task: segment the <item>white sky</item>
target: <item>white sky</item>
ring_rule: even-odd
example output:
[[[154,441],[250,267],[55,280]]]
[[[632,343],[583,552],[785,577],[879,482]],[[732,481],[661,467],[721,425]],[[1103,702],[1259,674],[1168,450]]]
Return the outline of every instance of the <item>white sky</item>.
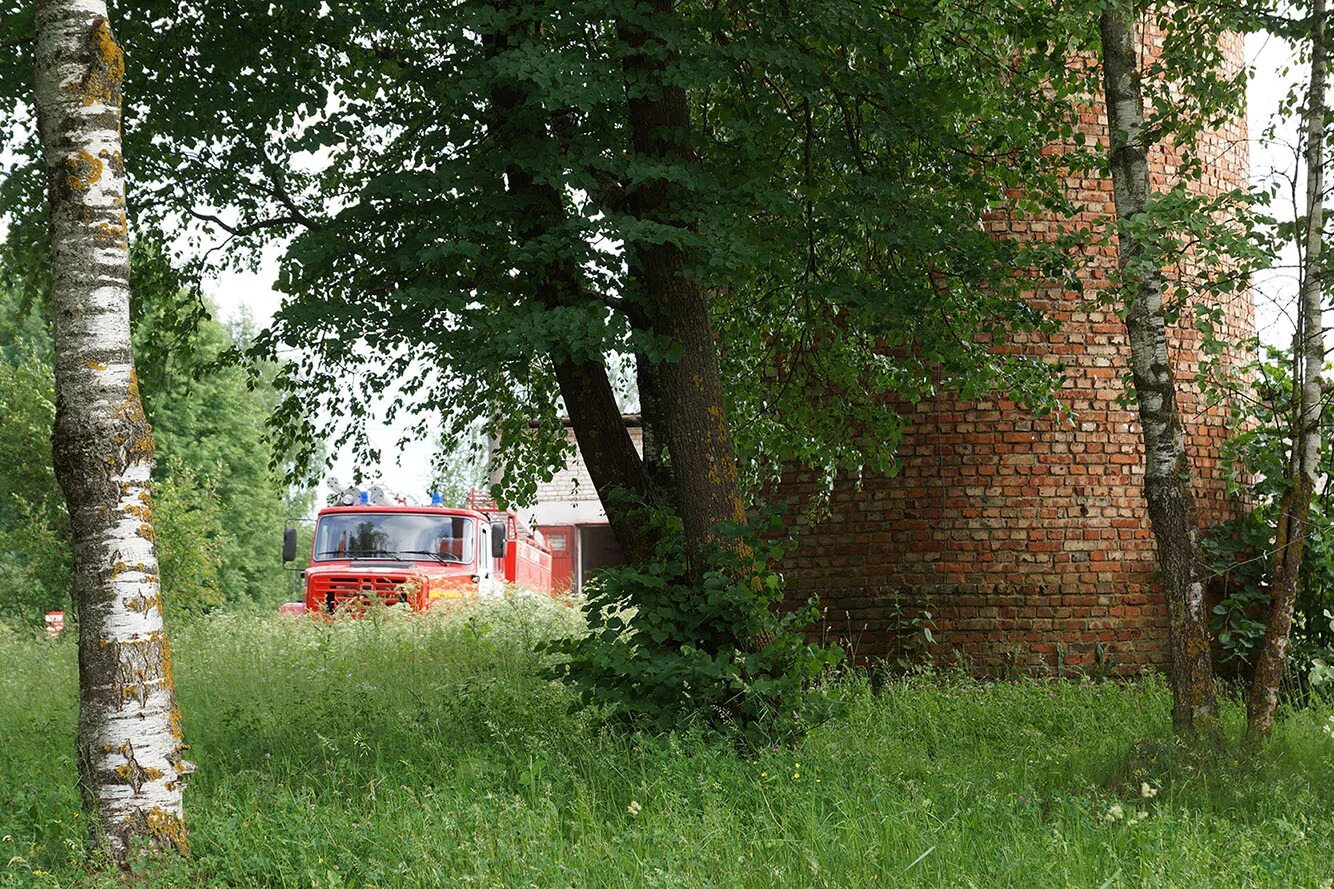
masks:
[[[1257,35],[1247,40],[1247,56],[1257,73],[1249,85],[1247,100],[1251,141],[1252,180],[1257,183],[1270,179],[1275,170],[1291,172],[1296,166],[1290,145],[1295,142],[1295,128],[1290,125],[1280,128],[1282,144],[1267,144],[1260,138],[1294,78],[1305,77],[1300,69],[1285,75],[1281,72],[1291,61],[1290,48],[1278,40]],[[279,250],[268,250],[257,274],[234,272],[223,273],[205,283],[205,291],[217,306],[223,321],[246,309],[259,324],[269,322],[281,298],[270,285],[275,280]],[[379,425],[372,428],[373,441],[386,457],[386,464],[378,467],[363,467],[366,477],[379,480],[392,490],[424,499],[426,487],[431,477],[432,441],[416,441],[400,453],[395,444],[407,424]],[[1286,344],[1291,328],[1285,313],[1296,287],[1289,271],[1275,270],[1256,279],[1257,323],[1263,338],[1276,345]],[[337,454],[333,475],[346,483],[351,479],[353,465],[349,453]],[[1291,207],[1284,207],[1282,197],[1272,211],[1276,215],[1291,217]]]
[[[1252,183],[1258,186],[1289,179],[1300,166],[1293,147],[1297,145],[1297,129],[1295,120],[1278,121],[1273,140],[1265,140],[1265,129],[1271,125],[1280,103],[1295,84],[1304,85],[1310,67],[1295,65],[1291,47],[1279,40],[1261,35],[1251,35],[1246,44],[1248,59],[1255,69],[1255,76],[1248,87],[1247,105],[1249,121]],[[1294,303],[1298,283],[1290,266],[1295,260],[1295,251],[1290,248],[1279,258],[1275,268],[1256,276],[1253,282],[1257,329],[1262,339],[1269,344],[1287,347],[1292,333],[1292,324],[1288,313]],[[1290,185],[1282,184],[1270,210],[1271,214],[1283,220],[1294,216]],[[1304,179],[1298,178],[1298,186],[1303,185]]]

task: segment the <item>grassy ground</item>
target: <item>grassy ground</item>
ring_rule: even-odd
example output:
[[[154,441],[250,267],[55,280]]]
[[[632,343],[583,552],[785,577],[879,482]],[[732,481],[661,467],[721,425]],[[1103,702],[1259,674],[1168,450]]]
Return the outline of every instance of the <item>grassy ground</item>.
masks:
[[[1260,760],[1226,757],[1208,771],[1167,770],[1163,762],[1179,757],[1170,743],[1142,742],[1167,734],[1168,697],[1161,685],[1030,682],[993,685],[936,676],[893,685],[875,694],[851,680],[839,686],[848,714],[816,730],[799,748],[740,758],[728,749],[688,737],[629,737],[600,729],[592,715],[571,713],[568,691],[539,679],[533,641],[570,628],[570,614],[557,606],[515,602],[449,618],[368,621],[328,627],[267,617],[223,617],[175,628],[176,669],[187,737],[199,767],[187,794],[195,863],[145,876],[150,886],[817,886],[1080,887],[1327,886],[1334,877],[1334,740],[1322,728],[1330,710],[1291,713]],[[81,886],[81,827],[71,751],[76,669],[72,644],[0,635],[0,886]],[[1153,799],[1141,796],[1140,783],[1161,788]]]

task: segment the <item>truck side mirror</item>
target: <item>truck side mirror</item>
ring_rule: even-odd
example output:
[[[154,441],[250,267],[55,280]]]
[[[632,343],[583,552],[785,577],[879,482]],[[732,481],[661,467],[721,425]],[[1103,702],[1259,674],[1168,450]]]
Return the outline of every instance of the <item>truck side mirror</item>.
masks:
[[[294,526],[285,529],[283,536],[282,553],[282,558],[283,562],[290,562],[296,559],[297,545],[297,530]]]
[[[506,553],[506,524],[503,522],[494,522],[491,527],[491,553],[493,558],[503,558]]]

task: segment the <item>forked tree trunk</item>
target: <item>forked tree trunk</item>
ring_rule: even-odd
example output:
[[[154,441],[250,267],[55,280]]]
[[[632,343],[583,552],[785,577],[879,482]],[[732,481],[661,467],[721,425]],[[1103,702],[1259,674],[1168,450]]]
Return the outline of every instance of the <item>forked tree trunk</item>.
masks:
[[[671,461],[676,503],[681,515],[687,547],[693,550],[713,539],[713,528],[720,523],[745,521],[735,454],[728,421],[711,321],[708,293],[686,270],[687,253],[680,245],[665,237],[662,241],[636,244],[627,256],[636,299],[655,331],[677,348],[679,360],[659,362],[652,368],[663,440]],[[670,47],[655,27],[672,23],[674,0],[651,0],[635,9],[636,19],[618,21],[618,31],[630,50],[622,63],[628,79],[628,112],[632,148],[647,170],[660,165],[677,165],[691,158],[689,110],[684,88],[669,81]],[[638,219],[668,228],[693,229],[696,221],[679,185],[664,176],[649,177],[633,185],[627,194],[630,211]]]
[[[1262,742],[1272,731],[1280,684],[1284,673],[1308,525],[1310,505],[1317,480],[1321,442],[1324,347],[1322,308],[1323,274],[1321,269],[1324,207],[1323,196],[1327,61],[1325,40],[1326,0],[1314,0],[1312,11],[1312,57],[1306,121],[1306,225],[1297,321],[1293,344],[1293,424],[1288,483],[1280,505],[1270,586],[1270,600],[1266,630],[1247,702],[1247,737],[1253,743]]]
[[[1169,357],[1163,303],[1166,281],[1160,269],[1141,269],[1143,247],[1124,224],[1120,228],[1118,245],[1132,376],[1145,449],[1145,495],[1157,549],[1161,580],[1169,618],[1170,680],[1174,701],[1173,723],[1178,732],[1214,735],[1219,728],[1204,591],[1204,575],[1194,511],[1190,470],[1176,398],[1176,380]],[[1100,22],[1105,99],[1109,128],[1111,171],[1116,212],[1121,223],[1146,210],[1151,191],[1144,126],[1143,101],[1133,25],[1126,10],[1119,5],[1102,12]]]
[[[127,222],[120,131],[124,59],[110,29],[103,0],[41,0],[36,15],[36,100],[48,185],[57,407],[53,441],[54,468],[66,500],[74,545],[74,601],[79,621],[80,702],[76,744],[79,776],[92,841],[125,867],[139,843],[153,851],[187,851],[182,799],[184,778],[194,767],[185,761],[159,583],[150,494],[153,442],[140,400],[130,349]]]

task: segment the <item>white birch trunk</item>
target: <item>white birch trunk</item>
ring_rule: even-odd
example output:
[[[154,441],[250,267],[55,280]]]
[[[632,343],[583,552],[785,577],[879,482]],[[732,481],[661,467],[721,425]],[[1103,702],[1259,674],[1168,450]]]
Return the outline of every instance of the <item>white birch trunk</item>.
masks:
[[[67,502],[75,553],[74,601],[79,621],[80,703],[76,745],[79,774],[92,841],[124,867],[140,843],[149,849],[187,851],[182,802],[183,779],[194,767],[185,761],[160,593],[150,497],[153,441],[141,404],[130,350],[128,245],[120,125],[124,59],[110,29],[105,0],[39,0],[36,18],[36,101],[47,176],[52,268],[52,314],[55,343],[57,413],[53,441],[55,469]]]
[[[1294,393],[1292,437],[1288,484],[1280,506],[1270,587],[1270,603],[1265,635],[1247,703],[1247,737],[1254,743],[1267,738],[1272,731],[1279,690],[1285,668],[1309,520],[1309,512],[1319,470],[1321,436],[1324,350],[1322,257],[1324,214],[1324,151],[1328,60],[1325,40],[1326,0],[1314,0],[1312,8],[1312,61],[1306,113],[1306,176],[1304,249],[1296,329],[1292,349]]]
[[[1132,376],[1145,447],[1145,492],[1169,617],[1170,679],[1174,699],[1173,722],[1178,731],[1211,734],[1217,731],[1217,710],[1203,580],[1190,471],[1176,397],[1175,375],[1169,358],[1163,302],[1166,283],[1161,269],[1142,267],[1142,246],[1123,225],[1117,239]],[[1112,7],[1101,13],[1102,62],[1111,158],[1111,173],[1117,217],[1121,222],[1146,210],[1151,192],[1141,86],[1134,27],[1124,7]]]

